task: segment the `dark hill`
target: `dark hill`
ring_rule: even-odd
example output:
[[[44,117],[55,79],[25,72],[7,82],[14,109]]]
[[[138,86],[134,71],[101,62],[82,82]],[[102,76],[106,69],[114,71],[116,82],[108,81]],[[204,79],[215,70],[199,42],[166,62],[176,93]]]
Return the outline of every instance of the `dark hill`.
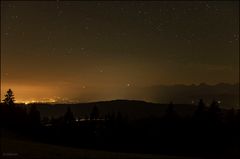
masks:
[[[66,111],[68,106],[70,106],[76,117],[85,117],[89,115],[94,106],[97,106],[103,118],[107,113],[113,113],[117,114],[119,112],[126,116],[130,119],[138,119],[152,116],[156,117],[160,117],[164,114],[168,104],[160,104],[141,101],[133,100],[114,100],[112,101],[104,101],[87,103],[71,104],[36,104],[38,109],[41,113],[42,118],[46,116],[51,117],[58,117],[63,115]],[[182,115],[190,115],[194,111],[196,107],[195,105],[187,104],[176,104],[175,107],[177,112]]]

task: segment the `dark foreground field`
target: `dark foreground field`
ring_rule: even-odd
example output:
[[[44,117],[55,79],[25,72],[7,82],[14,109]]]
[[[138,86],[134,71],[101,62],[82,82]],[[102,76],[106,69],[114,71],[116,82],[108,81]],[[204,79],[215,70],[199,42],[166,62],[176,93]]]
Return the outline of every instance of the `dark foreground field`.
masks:
[[[1,132],[1,157],[8,158],[82,158],[169,158],[190,158],[227,159],[240,158],[240,110],[230,109],[224,109],[220,107],[218,102],[214,101],[210,106],[206,106],[202,99],[196,107],[188,105],[185,106],[175,105],[171,103],[165,106],[165,110],[157,107],[161,106],[144,102],[130,101],[121,101],[98,103],[92,105],[92,110],[88,109],[88,113],[75,116],[75,105],[70,104],[63,107],[65,111],[60,117],[42,118],[39,110],[37,109],[44,105],[47,111],[49,105],[32,104],[25,107],[20,105],[10,104],[1,104],[1,124],[2,128]],[[118,108],[122,107],[126,109],[109,110],[114,107]],[[145,112],[146,116],[141,116],[141,112]],[[129,118],[128,115],[137,117]]]
[[[127,153],[120,153],[104,151],[93,150],[85,149],[74,148],[40,143],[25,139],[22,138],[5,130],[2,130],[1,139],[1,158],[6,159],[139,159],[181,159],[185,158],[187,159],[191,159],[193,158],[185,157],[166,156],[160,155],[145,154]]]

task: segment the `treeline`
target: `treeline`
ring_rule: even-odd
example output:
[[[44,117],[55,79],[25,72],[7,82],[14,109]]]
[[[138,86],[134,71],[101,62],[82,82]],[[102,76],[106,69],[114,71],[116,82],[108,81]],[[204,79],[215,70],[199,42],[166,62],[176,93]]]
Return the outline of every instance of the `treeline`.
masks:
[[[190,116],[180,116],[176,110],[174,104],[170,103],[165,111],[165,115],[161,117],[149,117],[141,120],[129,121],[126,115],[119,113],[114,113],[102,114],[97,105],[93,108],[88,117],[84,118],[75,118],[70,106],[67,108],[66,112],[63,116],[56,118],[45,118],[41,120],[39,111],[36,108],[36,104],[29,105],[31,110],[28,110],[24,107],[18,107],[12,102],[4,102],[1,106],[1,123],[3,127],[9,129],[38,141],[43,142],[85,148],[90,148],[128,152],[149,153],[170,154],[168,155],[198,156],[222,158],[229,158],[240,157],[240,110],[230,109],[229,110],[221,109],[217,101],[213,101],[210,106],[206,106],[203,100],[200,100],[194,113]]]

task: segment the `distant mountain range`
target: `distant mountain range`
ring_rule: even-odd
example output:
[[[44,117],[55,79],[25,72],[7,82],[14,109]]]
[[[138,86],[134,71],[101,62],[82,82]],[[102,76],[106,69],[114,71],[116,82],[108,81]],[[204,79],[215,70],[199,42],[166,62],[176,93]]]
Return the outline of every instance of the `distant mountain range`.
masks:
[[[131,120],[147,118],[148,117],[159,117],[163,116],[166,112],[167,108],[169,105],[169,103],[165,104],[154,103],[142,101],[132,100],[113,100],[111,101],[104,101],[84,103],[72,104],[52,104],[36,103],[37,109],[41,112],[41,116],[44,117],[58,117],[62,116],[66,113],[67,109],[67,107],[71,107],[71,109],[73,112],[75,117],[80,118],[84,118],[88,117],[92,110],[94,106],[97,106],[99,110],[101,116],[103,119],[105,115],[109,113],[112,114],[113,112],[116,116],[119,113]],[[174,104],[174,109],[179,115],[184,116],[192,116],[197,107],[197,103],[194,104]],[[223,110],[225,110],[224,107]],[[29,108],[31,107],[26,107]]]
[[[219,101],[220,105],[224,107],[239,107],[239,83],[237,84],[233,84],[221,83],[214,85],[210,85],[203,83],[202,83],[198,85],[191,84],[193,85],[172,85],[168,86],[162,85],[158,86],[150,87],[145,90],[148,92],[152,95],[152,100],[159,102],[164,103],[171,101],[175,103],[187,103],[185,104],[195,103],[201,98],[207,103],[209,104],[213,101],[211,100],[215,100]]]
[[[38,103],[37,106],[41,113],[42,117],[46,116],[51,117],[58,117],[63,115],[66,111],[68,106],[70,106],[76,117],[82,118],[88,116],[94,106],[98,107],[102,115],[109,113],[116,113],[120,112],[124,115],[126,115],[131,119],[137,119],[152,116],[162,116],[165,112],[168,105],[172,101],[175,106],[176,111],[181,114],[186,115],[191,115],[195,110],[198,103],[199,99],[203,99],[206,104],[209,105],[211,104],[212,100],[217,100],[222,108],[234,108],[239,109],[239,84],[230,84],[222,83],[214,85],[210,85],[202,83],[198,85],[168,85],[170,86],[162,85],[150,87],[129,89],[126,97],[127,97],[138,100],[109,100],[105,101],[91,102],[71,104],[42,104]],[[145,97],[144,99],[141,97]],[[126,99],[128,98],[121,98]]]
[[[116,99],[139,100],[156,103],[167,104],[171,102],[178,104],[197,104],[199,99],[203,99],[208,106],[213,100],[217,100],[223,108],[224,107],[229,108],[233,107],[235,108],[239,108],[239,83],[235,84],[220,83],[215,85],[211,85],[202,83],[198,85],[193,84],[191,85],[178,84],[174,85],[158,85],[146,87],[139,87],[135,86],[127,87],[123,89],[119,89],[119,92],[113,92],[117,94],[112,94],[111,89],[104,89],[93,90],[97,92],[96,95],[86,94],[89,92],[82,92],[82,94],[75,98],[71,100],[66,101],[62,100],[57,100],[57,103],[79,103],[93,101],[108,101]],[[112,90],[117,90],[116,88]]]

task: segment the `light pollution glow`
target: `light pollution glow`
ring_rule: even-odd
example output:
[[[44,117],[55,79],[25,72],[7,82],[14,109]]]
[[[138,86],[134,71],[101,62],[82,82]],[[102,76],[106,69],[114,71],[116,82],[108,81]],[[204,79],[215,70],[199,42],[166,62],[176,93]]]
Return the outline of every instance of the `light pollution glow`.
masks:
[[[42,101],[79,102],[119,99],[134,99],[154,101],[151,94],[140,88],[150,87],[160,85],[179,84],[198,84],[203,82],[208,84],[227,83],[239,83],[239,1],[221,2],[206,2],[202,1],[180,3],[176,2],[163,2],[159,1],[146,2],[142,1],[124,2],[111,1],[81,2],[64,1],[50,2],[32,2],[3,1],[2,5],[1,24],[1,100],[8,89],[12,89],[18,102]]]

